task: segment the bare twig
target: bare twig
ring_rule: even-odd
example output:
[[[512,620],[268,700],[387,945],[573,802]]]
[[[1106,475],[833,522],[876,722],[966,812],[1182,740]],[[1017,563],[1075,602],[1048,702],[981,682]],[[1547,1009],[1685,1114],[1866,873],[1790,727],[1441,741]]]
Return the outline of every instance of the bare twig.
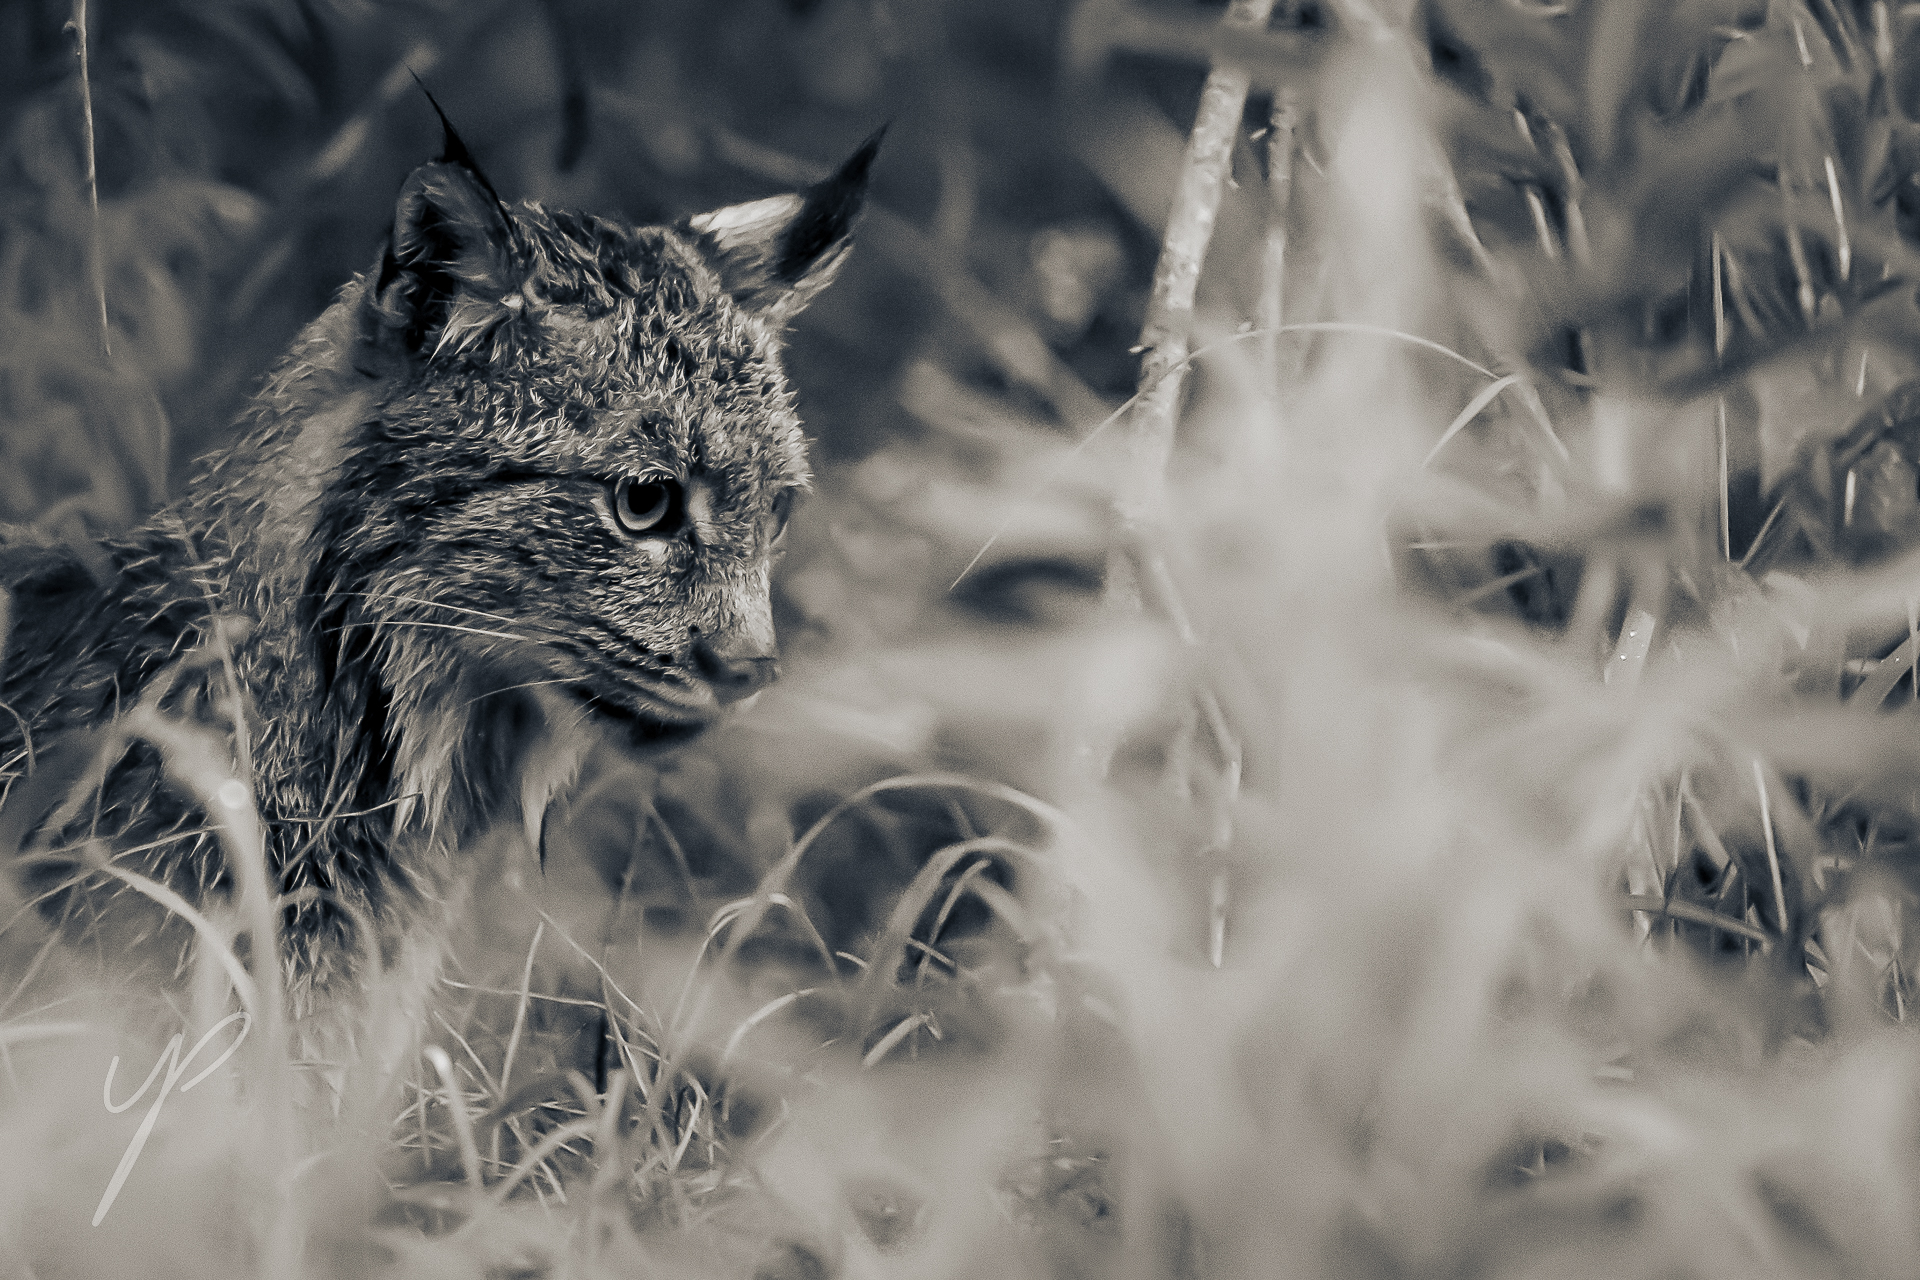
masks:
[[[1124,521],[1137,524],[1156,507],[1173,441],[1176,415],[1182,392],[1196,288],[1214,226],[1251,77],[1240,65],[1216,63],[1204,86],[1163,241],[1140,345],[1145,349],[1139,381],[1146,392],[1129,418],[1125,439],[1129,460],[1115,504]],[[1274,0],[1233,0],[1222,25],[1263,30],[1271,14]]]
[[[1190,350],[1197,286],[1214,228],[1251,82],[1245,66],[1221,58],[1210,71],[1186,147],[1140,341],[1144,353],[1133,407],[1124,420],[1124,463],[1113,506],[1127,534],[1110,561],[1106,593],[1111,601],[1155,608],[1173,622],[1185,646],[1198,651],[1201,643],[1181,602],[1156,531]],[[1224,859],[1231,842],[1242,769],[1242,747],[1214,691],[1203,683],[1192,693],[1214,749],[1220,776],[1210,795],[1214,810],[1201,856],[1210,869],[1206,953],[1216,968],[1224,961],[1231,886]],[[1283,90],[1277,97],[1272,123],[1271,216],[1263,261],[1259,327],[1279,333],[1293,145],[1293,105]],[[1224,31],[1266,30],[1275,0],[1232,0],[1220,27]],[[1088,753],[1104,773],[1118,743],[1104,743]],[[1277,369],[1277,354],[1268,338],[1268,373]],[[1182,794],[1193,794],[1189,778],[1177,779]]]

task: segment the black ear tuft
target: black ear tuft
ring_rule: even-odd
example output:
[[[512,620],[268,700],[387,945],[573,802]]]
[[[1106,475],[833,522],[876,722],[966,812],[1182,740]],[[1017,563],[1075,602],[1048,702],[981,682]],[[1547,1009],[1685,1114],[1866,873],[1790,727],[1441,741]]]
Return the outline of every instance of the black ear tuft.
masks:
[[[519,286],[517,238],[511,213],[432,94],[415,74],[415,79],[443,126],[441,159],[415,169],[404,185],[396,205],[392,231],[367,301],[375,326],[414,354],[473,354],[512,312],[506,300]]]
[[[874,160],[885,131],[884,127],[867,139],[834,175],[798,194],[779,196],[715,210],[687,220],[681,227],[691,233],[724,287],[737,304],[782,325],[788,321],[831,281],[848,253],[851,232],[863,206]]]
[[[775,274],[787,283],[798,283],[820,259],[847,238],[864,205],[872,166],[889,125],[875,131],[833,175],[805,192],[803,208],[783,236]]]
[[[511,223],[496,194],[472,168],[455,160],[425,164],[408,177],[396,205],[392,232],[369,301],[380,326],[397,335],[408,352],[432,354],[469,349],[512,314],[501,301],[520,287]]]
[[[411,75],[434,111],[442,127],[443,139],[440,163],[456,165],[467,170],[504,213],[505,204],[440,105],[419,75],[409,69]]]

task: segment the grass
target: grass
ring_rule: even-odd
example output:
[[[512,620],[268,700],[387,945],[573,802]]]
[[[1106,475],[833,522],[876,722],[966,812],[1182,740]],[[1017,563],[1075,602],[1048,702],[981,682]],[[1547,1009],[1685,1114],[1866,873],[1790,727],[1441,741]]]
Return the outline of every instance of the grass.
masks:
[[[790,675],[740,722],[657,767],[597,756],[537,865],[525,849],[492,844],[420,1056],[391,1084],[342,1063],[305,1063],[234,937],[273,934],[242,753],[143,704],[106,731],[149,739],[210,812],[243,883],[244,920],[168,902],[206,941],[173,1003],[42,942],[28,910],[0,935],[0,1275],[814,1276],[1908,1275],[1916,1252],[1913,680],[1920,456],[1900,398],[1915,370],[1907,197],[1876,178],[1902,154],[1914,18],[1886,6],[1818,3],[1729,16],[1694,6],[1427,5],[1383,36],[1340,6],[1237,44],[1258,97],[1287,74],[1283,157],[1235,156],[1177,368],[1191,388],[1150,522],[1117,532],[1108,495],[1140,483],[1110,439],[1134,401],[1065,435],[1033,421],[1092,397],[1050,321],[970,278],[963,244],[927,256],[956,337],[930,346],[952,415],[825,470],[786,574]],[[152,439],[145,400],[104,397],[97,501],[49,462],[37,497],[100,532],[131,505]],[[1130,3],[1109,20],[1137,61],[1194,44],[1185,17]],[[78,271],[54,301],[74,342],[99,345],[91,278]],[[89,755],[39,743],[45,789],[84,781]],[[1057,369],[1006,356],[1051,334]],[[132,334],[99,378],[134,382]],[[102,226],[141,198],[105,183]],[[1016,241],[989,219],[975,255]]]

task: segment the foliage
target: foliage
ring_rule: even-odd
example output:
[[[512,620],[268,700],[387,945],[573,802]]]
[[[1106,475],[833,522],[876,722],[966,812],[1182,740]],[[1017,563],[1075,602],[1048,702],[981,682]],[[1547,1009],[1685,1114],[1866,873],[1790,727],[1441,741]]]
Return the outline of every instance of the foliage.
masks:
[[[434,143],[409,68],[433,87],[505,194],[662,218],[795,186],[894,118],[856,261],[793,334],[792,372],[824,466],[779,587],[789,678],[739,723],[664,764],[596,753],[534,865],[495,846],[423,1060],[396,1093],[287,1061],[268,1038],[167,1104],[102,1226],[85,1224],[150,1102],[106,1115],[93,1088],[113,1053],[142,1070],[168,1036],[230,1007],[216,954],[187,1009],[114,987],[112,962],[35,949],[28,912],[2,935],[1,1270],[88,1273],[436,1275],[1243,1274],[1905,1275],[1915,1248],[1913,976],[1919,964],[1913,669],[1919,652],[1920,16],[1871,0],[1284,3],[1261,30],[1168,0],[913,5],[845,0],[95,6],[88,20],[101,210],[96,238],[65,8],[8,9],[0,250],[0,516],[74,541],[122,530],[160,504],[190,456],[218,443],[249,382],[375,247],[401,177]],[[1255,86],[1201,281],[1195,367],[1162,523],[1142,534],[1113,519],[1109,412],[1134,390],[1133,344],[1206,58],[1246,66]],[[1139,610],[1099,599],[1120,561],[1168,567]],[[1206,707],[1219,707],[1240,754],[1211,760]],[[305,1158],[260,1142],[299,1121]]]

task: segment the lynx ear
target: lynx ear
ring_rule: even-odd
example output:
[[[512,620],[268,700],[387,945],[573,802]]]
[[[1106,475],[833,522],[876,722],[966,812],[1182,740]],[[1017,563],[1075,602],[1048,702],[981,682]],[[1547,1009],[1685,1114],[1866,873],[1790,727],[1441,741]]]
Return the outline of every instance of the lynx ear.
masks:
[[[787,322],[833,279],[849,251],[851,230],[863,206],[872,165],[885,131],[884,127],[865,141],[835,174],[805,191],[722,208],[689,219],[682,227],[691,233],[734,302],[781,325]]]
[[[408,178],[397,201],[393,228],[370,299],[381,324],[396,333],[410,352],[436,354],[449,348],[462,349],[511,314],[499,302],[517,288],[510,222],[499,199],[451,131],[445,159],[419,167]]]

